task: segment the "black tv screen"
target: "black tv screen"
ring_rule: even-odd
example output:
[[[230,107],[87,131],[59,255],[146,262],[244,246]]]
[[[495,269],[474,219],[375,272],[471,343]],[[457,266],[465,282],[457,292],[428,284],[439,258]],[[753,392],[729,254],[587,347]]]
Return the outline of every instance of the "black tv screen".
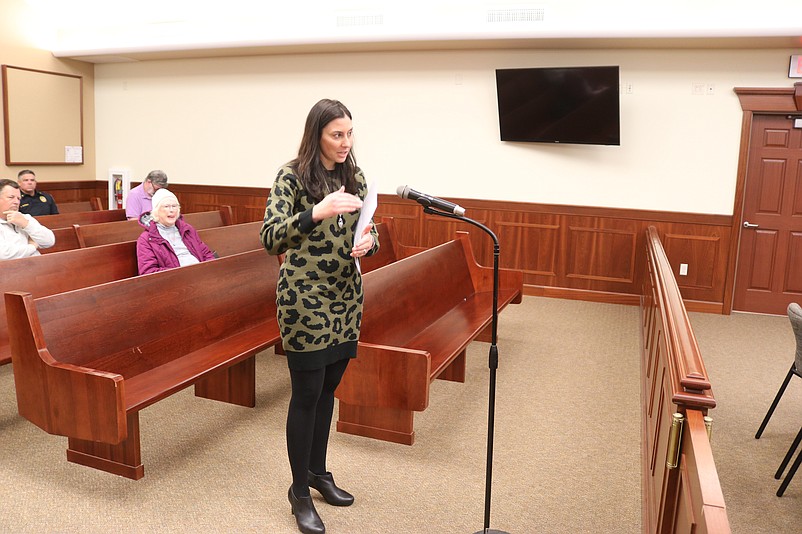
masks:
[[[501,141],[613,145],[620,145],[619,66],[593,66],[587,67],[525,68],[517,69],[496,69],[496,79]]]

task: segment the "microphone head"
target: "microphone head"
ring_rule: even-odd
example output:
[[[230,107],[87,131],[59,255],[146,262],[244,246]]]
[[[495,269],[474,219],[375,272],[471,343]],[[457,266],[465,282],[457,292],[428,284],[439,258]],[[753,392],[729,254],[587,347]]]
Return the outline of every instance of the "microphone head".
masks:
[[[398,186],[397,191],[397,195],[403,199],[407,199],[408,198],[409,186],[407,185],[405,186]]]

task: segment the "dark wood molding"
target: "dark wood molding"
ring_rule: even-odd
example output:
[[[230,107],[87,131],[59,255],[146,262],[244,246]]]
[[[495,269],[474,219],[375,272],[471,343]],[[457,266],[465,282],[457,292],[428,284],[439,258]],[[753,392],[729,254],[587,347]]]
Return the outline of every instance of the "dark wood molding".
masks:
[[[796,107],[797,111],[802,111],[802,82],[796,82],[794,85],[794,100]]]
[[[691,303],[688,308],[721,313],[724,306],[733,231],[737,223],[728,215],[673,212],[602,207],[542,204],[494,200],[451,198],[466,208],[470,217],[490,227],[500,237],[500,267],[521,270],[524,274],[525,294],[638,305],[642,286],[644,231],[651,224],[666,241],[667,253],[684,297]],[[376,218],[391,217],[401,244],[419,247],[430,247],[452,239],[457,231],[467,231],[478,262],[486,266],[493,265],[492,244],[487,236],[466,223],[424,214],[419,205],[390,194],[380,196]],[[226,205],[231,205],[235,224],[262,220],[269,188],[186,184],[171,184],[170,188],[179,197],[184,213],[214,210]],[[42,188],[53,193],[58,201],[71,193],[70,201],[86,200],[92,196],[108,197],[107,183],[99,182],[45,183]],[[681,262],[690,266],[687,276],[678,276]]]

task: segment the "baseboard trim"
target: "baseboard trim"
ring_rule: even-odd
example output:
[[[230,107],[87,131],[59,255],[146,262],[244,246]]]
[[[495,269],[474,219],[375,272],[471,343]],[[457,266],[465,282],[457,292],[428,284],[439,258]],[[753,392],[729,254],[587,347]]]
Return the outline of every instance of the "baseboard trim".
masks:
[[[524,285],[523,291],[524,295],[533,296],[538,296],[595,302],[617,304],[640,306],[642,296],[609,292],[531,285]],[[685,299],[684,303],[687,311],[720,314],[724,313],[722,303],[690,300]]]

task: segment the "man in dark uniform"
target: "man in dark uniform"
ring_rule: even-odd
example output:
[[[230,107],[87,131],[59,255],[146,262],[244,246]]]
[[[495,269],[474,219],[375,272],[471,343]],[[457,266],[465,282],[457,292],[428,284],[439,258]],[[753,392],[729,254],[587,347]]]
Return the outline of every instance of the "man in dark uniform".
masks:
[[[17,181],[20,187],[21,195],[19,210],[21,213],[28,214],[35,217],[41,215],[58,214],[59,212],[53,197],[48,193],[37,191],[36,186],[37,183],[35,173],[31,170],[25,170],[19,171]]]

